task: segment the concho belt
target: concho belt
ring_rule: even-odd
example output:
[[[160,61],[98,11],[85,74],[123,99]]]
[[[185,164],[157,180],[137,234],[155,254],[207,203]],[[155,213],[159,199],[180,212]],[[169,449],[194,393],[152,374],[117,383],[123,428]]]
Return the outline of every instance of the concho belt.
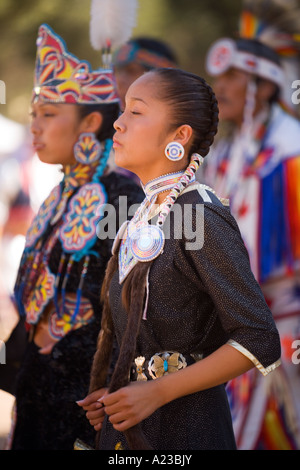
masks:
[[[156,379],[168,374],[176,372],[186,367],[186,366],[196,362],[202,359],[203,355],[196,353],[184,356],[180,353],[171,351],[164,351],[166,352],[155,353],[148,362],[144,356],[140,356],[136,357],[132,366],[130,374],[130,381],[146,381],[149,379]]]

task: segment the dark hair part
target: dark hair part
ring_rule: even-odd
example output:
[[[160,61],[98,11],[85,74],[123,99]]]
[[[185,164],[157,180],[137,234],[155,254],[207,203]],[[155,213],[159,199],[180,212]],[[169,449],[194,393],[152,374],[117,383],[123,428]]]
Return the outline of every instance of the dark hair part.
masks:
[[[155,74],[159,79],[159,85],[156,89],[160,99],[170,104],[171,116],[171,126],[175,128],[183,124],[190,124],[193,130],[193,141],[190,154],[196,152],[204,156],[209,152],[209,147],[213,142],[218,126],[218,108],[215,96],[210,86],[201,77],[176,69],[155,69],[147,74]],[[144,305],[144,301],[147,285],[147,280],[152,261],[137,263],[125,279],[122,291],[122,299],[124,307],[128,314],[128,321],[120,349],[119,357],[112,376],[109,391],[112,392],[127,385],[129,374],[136,352],[136,343],[139,331]],[[116,248],[107,266],[105,277],[102,287],[101,297],[103,302],[102,322],[96,351],[91,372],[90,393],[105,386],[107,374],[113,343],[114,329],[109,302],[108,294],[111,281],[118,268],[118,248]],[[136,425],[124,432],[130,449],[140,450],[151,449],[141,430],[140,425]]]
[[[214,92],[204,79],[194,74],[177,69],[167,68],[160,68],[147,72],[159,76],[159,85],[157,89],[158,98],[168,103],[171,107],[170,120],[170,126],[172,130],[182,125],[186,124],[191,126],[193,130],[193,139],[189,154],[189,158],[194,153],[198,153],[204,157],[208,154],[211,145],[217,132],[219,119],[219,113],[218,104]]]
[[[99,112],[103,117],[102,124],[96,135],[97,139],[101,142],[107,139],[112,138],[114,131],[113,125],[116,119],[118,118],[120,110],[119,104],[117,101],[116,103],[96,104],[79,104],[79,115],[80,119],[82,119],[93,112]]]

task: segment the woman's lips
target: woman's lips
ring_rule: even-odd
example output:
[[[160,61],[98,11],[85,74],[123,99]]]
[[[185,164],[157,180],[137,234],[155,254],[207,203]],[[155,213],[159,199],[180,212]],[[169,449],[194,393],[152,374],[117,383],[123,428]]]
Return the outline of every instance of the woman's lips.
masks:
[[[40,142],[33,142],[33,147],[35,151],[42,150],[45,146],[46,145]]]
[[[113,140],[113,148],[116,149],[120,147],[121,147],[121,145],[119,141],[114,139]]]

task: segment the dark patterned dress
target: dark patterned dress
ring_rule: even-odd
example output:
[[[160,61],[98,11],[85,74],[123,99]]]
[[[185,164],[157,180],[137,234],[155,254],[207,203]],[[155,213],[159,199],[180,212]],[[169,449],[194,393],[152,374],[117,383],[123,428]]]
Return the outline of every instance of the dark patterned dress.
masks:
[[[50,304],[55,305],[48,318],[49,332],[57,341],[50,354],[40,354],[38,346],[30,339],[18,376],[16,387],[16,420],[11,448],[15,450],[71,450],[77,437],[93,447],[94,443],[94,430],[86,418],[85,413],[75,402],[88,394],[90,370],[100,328],[101,316],[100,292],[107,262],[111,255],[113,236],[106,238],[95,232],[99,215],[95,218],[99,209],[104,207],[102,200],[110,207],[110,223],[119,229],[120,195],[127,204],[127,208],[143,199],[144,195],[143,190],[130,179],[122,175],[112,172],[102,176],[97,180],[92,181],[85,168],[80,168],[80,172],[69,176],[70,184],[64,183],[54,189],[47,204],[42,205],[40,216],[36,218],[27,235],[27,242],[20,268],[15,291],[20,314],[25,316],[33,329],[43,320],[46,307]],[[51,217],[47,215],[52,202],[55,201]],[[56,199],[57,190],[61,196]],[[63,194],[67,194],[63,204]],[[101,214],[108,219],[107,213]]]
[[[213,193],[207,190],[203,199],[203,188],[196,184],[195,189],[185,193],[178,198],[176,205],[180,205],[181,209],[192,208],[192,224],[189,230],[183,230],[183,237],[166,237],[163,253],[152,262],[149,277],[149,292],[146,316],[142,321],[136,352],[140,368],[132,366],[135,377],[142,373],[148,380],[152,378],[153,368],[148,369],[150,359],[157,353],[168,352],[179,352],[188,364],[207,356],[228,342],[252,360],[265,376],[280,364],[280,341],[272,316],[250,268],[248,256],[237,225],[228,208],[223,205]],[[179,398],[165,405],[142,422],[143,432],[154,450],[213,450],[232,449],[236,447],[232,426],[231,416],[224,384],[210,389]],[[122,286],[119,282],[119,271],[113,278],[110,290],[111,306],[118,342],[122,341],[127,319],[121,301]],[[100,449],[128,448],[123,434],[115,430],[106,419],[101,436]],[[185,244],[191,241],[192,232],[199,235],[204,226],[203,246],[196,249]],[[174,233],[175,211],[170,213],[170,234]]]

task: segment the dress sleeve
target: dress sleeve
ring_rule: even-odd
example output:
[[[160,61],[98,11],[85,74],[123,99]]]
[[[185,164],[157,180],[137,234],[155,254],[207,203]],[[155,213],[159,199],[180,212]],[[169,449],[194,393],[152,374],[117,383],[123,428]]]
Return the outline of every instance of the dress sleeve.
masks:
[[[204,227],[203,247],[196,250],[186,250],[186,255],[200,279],[206,291],[211,298],[222,326],[229,339],[228,344],[239,351],[250,359],[263,375],[266,375],[280,364],[280,357],[281,351],[279,334],[271,313],[267,305],[261,290],[251,270],[248,254],[242,239],[237,225],[228,208],[221,205],[209,204],[204,203],[204,210],[199,210],[199,205],[193,208],[193,231],[198,230],[201,219]]]

